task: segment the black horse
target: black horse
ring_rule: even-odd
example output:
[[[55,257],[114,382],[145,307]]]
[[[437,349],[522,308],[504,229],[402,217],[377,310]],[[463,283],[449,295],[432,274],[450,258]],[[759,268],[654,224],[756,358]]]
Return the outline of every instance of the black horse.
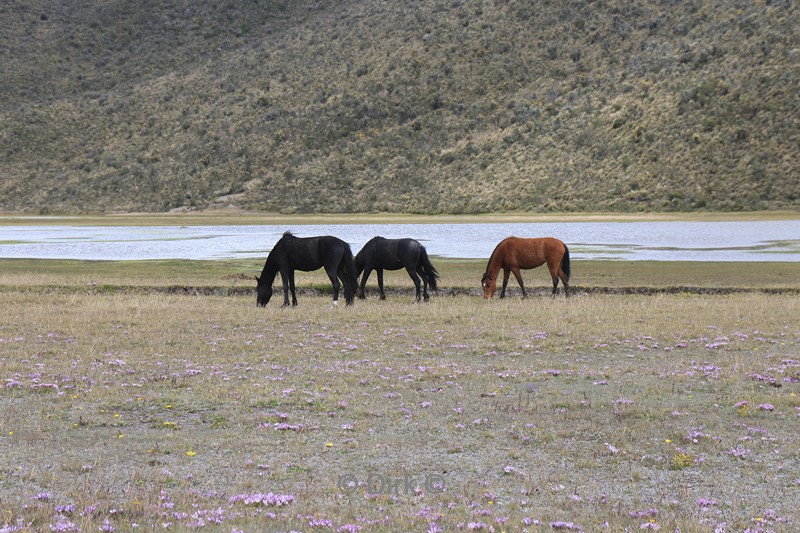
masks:
[[[429,301],[428,286],[436,292],[439,274],[430,261],[425,247],[415,240],[409,238],[397,239],[387,239],[377,236],[367,242],[355,258],[356,271],[357,277],[363,272],[358,296],[365,299],[364,290],[368,278],[372,270],[376,270],[381,299],[385,300],[386,296],[384,291],[383,278],[383,270],[398,270],[404,267],[416,286],[416,301],[420,301],[420,277],[424,286],[423,292],[425,301]]]
[[[256,277],[257,285],[257,306],[266,306],[272,295],[272,285],[276,275],[279,271],[282,278],[284,297],[284,307],[289,305],[288,293],[291,289],[293,307],[297,305],[294,274],[295,270],[310,271],[324,268],[333,286],[333,304],[337,305],[341,280],[344,287],[344,296],[347,305],[352,305],[357,287],[357,279],[352,252],[349,245],[344,241],[332,236],[326,236],[299,238],[287,231],[269,253],[260,277]]]

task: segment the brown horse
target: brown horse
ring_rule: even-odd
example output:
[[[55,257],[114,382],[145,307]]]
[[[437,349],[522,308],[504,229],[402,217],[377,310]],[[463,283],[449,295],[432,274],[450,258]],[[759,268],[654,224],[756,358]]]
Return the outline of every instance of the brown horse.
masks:
[[[568,247],[561,241],[553,237],[537,238],[530,238],[508,237],[499,243],[495,248],[488,262],[486,271],[482,278],[483,298],[490,299],[496,291],[496,280],[501,268],[504,272],[503,282],[500,297],[504,299],[510,271],[513,273],[522,291],[523,299],[527,295],[519,269],[531,269],[547,263],[553,282],[552,296],[556,296],[559,277],[563,282],[565,294],[569,296],[570,261]]]

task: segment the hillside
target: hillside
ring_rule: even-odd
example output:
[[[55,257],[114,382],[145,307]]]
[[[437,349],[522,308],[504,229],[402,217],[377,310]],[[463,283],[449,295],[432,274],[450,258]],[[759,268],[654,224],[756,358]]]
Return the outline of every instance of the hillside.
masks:
[[[658,211],[796,209],[800,206],[800,7],[792,0],[675,1],[343,0],[337,2],[273,0],[191,2],[184,0],[109,0],[105,2],[30,0],[0,3],[0,211],[53,213],[139,211],[236,206],[248,209],[287,212],[361,212],[474,213],[498,211]]]

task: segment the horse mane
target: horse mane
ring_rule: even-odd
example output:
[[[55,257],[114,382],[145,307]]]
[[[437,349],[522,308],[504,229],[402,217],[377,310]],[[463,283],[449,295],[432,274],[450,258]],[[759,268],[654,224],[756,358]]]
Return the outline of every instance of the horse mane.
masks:
[[[505,238],[499,243],[495,247],[487,263],[486,269],[482,281],[484,281],[490,277],[493,260],[495,260],[495,257],[501,247],[509,238]],[[497,270],[494,274],[496,275],[499,270],[500,266],[497,266]]]
[[[286,230],[288,231],[285,231],[282,237],[283,238],[289,238],[294,237],[293,232],[292,234],[291,230]]]

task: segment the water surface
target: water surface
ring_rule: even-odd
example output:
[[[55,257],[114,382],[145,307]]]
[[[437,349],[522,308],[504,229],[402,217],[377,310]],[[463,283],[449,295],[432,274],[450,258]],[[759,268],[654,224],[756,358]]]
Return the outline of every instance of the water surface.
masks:
[[[512,235],[523,237],[555,236],[568,244],[572,258],[585,259],[682,261],[800,261],[800,220],[776,221],[691,222],[660,221],[656,222],[586,222],[407,224],[264,225],[107,227],[101,226],[0,226],[0,258],[26,258],[104,260],[186,259],[197,260],[264,257],[284,232],[289,229],[298,236],[334,235],[348,242],[355,253],[372,237],[378,235],[388,238],[411,237],[423,242],[432,256],[455,258],[488,258],[496,244],[505,237]]]

